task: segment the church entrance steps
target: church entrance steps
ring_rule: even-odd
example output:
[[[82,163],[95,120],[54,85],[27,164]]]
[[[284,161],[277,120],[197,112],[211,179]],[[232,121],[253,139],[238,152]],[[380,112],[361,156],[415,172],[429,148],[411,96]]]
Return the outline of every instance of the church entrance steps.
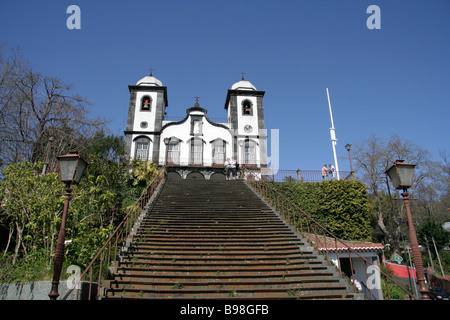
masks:
[[[327,264],[322,256],[316,254],[309,244],[296,233],[242,181],[219,181],[168,179],[158,198],[149,208],[136,233],[130,240],[127,249],[113,267],[113,279],[105,282],[103,299],[153,299],[164,298],[205,299],[251,298],[278,299],[353,299],[348,281],[340,278],[335,268]]]

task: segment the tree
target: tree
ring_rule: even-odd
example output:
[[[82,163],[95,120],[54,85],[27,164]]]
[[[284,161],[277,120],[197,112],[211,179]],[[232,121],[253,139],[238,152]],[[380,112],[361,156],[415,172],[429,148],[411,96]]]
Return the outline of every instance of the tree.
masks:
[[[71,86],[56,78],[47,76],[33,71],[20,55],[18,50],[13,50],[8,57],[0,49],[0,161],[3,165],[23,161],[44,161],[46,157],[47,145],[50,136],[54,138],[51,149],[52,155],[64,153],[73,148],[83,151],[84,146],[76,143],[84,138],[90,137],[107,122],[96,119],[88,119],[88,107],[90,103],[84,98],[72,92]]]
[[[85,147],[84,158],[90,163],[80,184],[72,186],[73,194],[70,204],[66,229],[67,239],[73,240],[67,248],[69,261],[82,265],[89,262],[110,233],[121,221],[126,211],[126,207],[133,203],[156,172],[154,164],[137,162],[132,165],[124,161],[124,138],[111,135],[107,136],[101,131],[89,139],[84,139]],[[8,252],[13,252],[12,264],[16,263],[17,258],[33,255],[45,258],[49,264],[54,252],[60,224],[63,205],[64,184],[60,182],[58,173],[41,174],[42,162],[18,162],[0,169],[0,225],[8,231],[8,240],[4,248],[4,255]]]
[[[1,174],[3,178],[0,182],[0,220],[1,224],[8,227],[9,231],[8,241],[4,253],[8,251],[10,245],[14,243],[14,252],[13,265],[18,256],[33,253],[43,253],[47,259],[49,259],[55,246],[58,229],[57,224],[61,216],[63,205],[63,198],[59,194],[63,193],[63,187],[57,174],[40,175],[39,173],[42,168],[42,163],[36,163],[25,162],[13,164],[0,170]]]
[[[412,143],[397,136],[393,136],[387,141],[377,137],[373,136],[362,143],[355,145],[354,153],[353,157],[358,178],[367,185],[369,194],[373,200],[376,220],[376,225],[383,235],[385,243],[389,243],[395,255],[400,253],[400,243],[402,236],[402,219],[401,215],[403,202],[393,200],[394,191],[384,171],[398,159],[403,159],[408,162],[417,164],[415,172],[415,179],[413,187],[409,190],[412,197],[416,196],[430,204],[430,199],[423,199],[426,197],[437,199],[437,194],[432,190],[436,190],[432,185],[433,181],[442,179],[437,177],[434,169],[436,164],[430,160],[430,155],[428,151]],[[416,218],[419,210],[413,210]],[[428,193],[423,192],[424,189],[428,189]]]
[[[450,237],[450,233],[443,228],[442,225],[430,218],[426,219],[418,228],[417,232],[418,238],[419,243],[426,247],[427,244],[432,246],[432,238],[434,239],[436,246],[438,250],[442,249],[448,245]]]

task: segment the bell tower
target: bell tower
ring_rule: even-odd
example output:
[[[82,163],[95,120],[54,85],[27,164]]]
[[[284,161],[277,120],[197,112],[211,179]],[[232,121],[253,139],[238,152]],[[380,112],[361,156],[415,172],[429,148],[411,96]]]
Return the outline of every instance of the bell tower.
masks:
[[[230,123],[233,134],[233,156],[239,163],[249,167],[266,167],[267,163],[266,156],[266,133],[264,119],[263,97],[266,91],[260,91],[248,81],[244,79],[244,74],[242,74],[242,79],[234,84],[228,91],[225,104],[225,108],[227,112],[228,123]]]
[[[150,75],[141,79],[134,85],[129,85],[130,98],[127,125],[125,132],[125,146],[128,153],[129,159],[150,160],[157,162],[159,155],[160,133],[165,113],[165,110],[168,105],[167,94],[167,87],[163,86],[161,81],[154,77],[150,71]]]

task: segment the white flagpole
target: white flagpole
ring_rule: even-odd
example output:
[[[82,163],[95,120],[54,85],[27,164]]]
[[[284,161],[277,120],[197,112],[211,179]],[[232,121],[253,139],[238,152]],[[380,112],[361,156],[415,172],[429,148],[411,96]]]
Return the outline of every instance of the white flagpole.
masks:
[[[336,150],[337,139],[336,136],[335,132],[334,123],[332,112],[330,99],[329,92],[328,88],[326,88],[328,100],[329,107],[331,120],[332,127],[330,129],[330,133],[333,150],[334,156],[335,165],[335,169],[337,174],[337,179],[340,180],[339,170],[338,165]]]

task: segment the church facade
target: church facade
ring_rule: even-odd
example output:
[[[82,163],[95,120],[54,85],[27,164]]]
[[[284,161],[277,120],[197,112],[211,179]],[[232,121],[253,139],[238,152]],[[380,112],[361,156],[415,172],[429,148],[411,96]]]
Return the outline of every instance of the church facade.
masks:
[[[263,99],[265,92],[259,90],[251,83],[243,78],[228,89],[224,105],[227,121],[223,123],[217,123],[210,120],[207,115],[207,110],[201,107],[197,98],[195,103],[192,107],[187,109],[184,119],[177,121],[167,121],[168,96],[167,87],[163,85],[161,81],[150,74],[141,79],[134,85],[129,85],[130,98],[127,125],[125,136],[126,149],[130,160],[135,159],[144,161],[149,160],[159,165],[166,165],[169,173],[172,177],[215,179],[224,179],[223,170],[226,159],[235,159],[239,165],[254,169],[259,169],[267,167],[266,134],[264,119]]]

